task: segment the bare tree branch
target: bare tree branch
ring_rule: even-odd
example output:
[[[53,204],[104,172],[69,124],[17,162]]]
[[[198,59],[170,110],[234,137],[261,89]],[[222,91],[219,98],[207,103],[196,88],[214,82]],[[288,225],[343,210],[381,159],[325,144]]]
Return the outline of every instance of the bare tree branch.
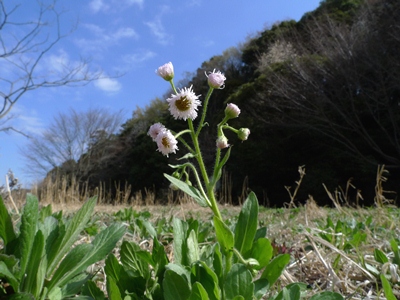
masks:
[[[101,71],[90,72],[88,65],[90,61],[82,59],[78,62],[68,62],[54,66],[46,66],[45,59],[60,41],[70,35],[72,31],[63,32],[61,28],[63,12],[56,9],[57,0],[55,0],[49,4],[38,2],[38,13],[35,20],[22,20],[15,14],[25,8],[21,5],[8,6],[12,4],[0,0],[0,65],[3,71],[0,77],[0,98],[4,102],[0,103],[0,120],[6,116],[21,97],[27,92],[41,88],[77,85],[83,85],[104,77]]]

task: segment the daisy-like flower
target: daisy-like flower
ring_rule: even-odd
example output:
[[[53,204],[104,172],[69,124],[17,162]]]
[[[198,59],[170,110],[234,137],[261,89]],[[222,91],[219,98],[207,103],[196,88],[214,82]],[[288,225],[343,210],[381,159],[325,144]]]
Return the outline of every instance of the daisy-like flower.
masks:
[[[177,144],[177,140],[176,139],[170,131],[166,129],[165,129],[158,133],[158,134],[156,138],[156,142],[158,147],[158,151],[160,151],[163,155],[167,156],[167,158],[170,153],[176,153],[176,150],[178,150]]]
[[[241,128],[239,129],[237,134],[239,139],[243,141],[247,140],[250,133],[250,130],[247,128]]]
[[[230,103],[228,103],[226,108],[225,111],[225,115],[230,119],[238,117],[241,111],[240,110],[237,105]]]
[[[170,62],[168,63],[167,63],[157,69],[156,70],[156,74],[162,77],[164,80],[169,81],[173,79],[174,77],[174,70],[173,66],[171,62]]]
[[[153,140],[155,142],[158,135],[161,131],[165,130],[165,126],[160,123],[156,123],[152,125],[151,125],[149,129],[148,134]]]
[[[166,100],[169,104],[169,109],[172,115],[176,119],[181,119],[185,120],[189,118],[193,120],[197,117],[197,107],[202,103],[198,100],[198,96],[192,91],[192,86],[189,88],[184,88],[176,95],[172,94],[171,97]]]
[[[219,71],[216,72],[214,68],[213,72],[210,72],[208,76],[206,72],[206,74],[208,81],[209,86],[213,88],[222,89],[225,87],[225,83],[226,77]]]

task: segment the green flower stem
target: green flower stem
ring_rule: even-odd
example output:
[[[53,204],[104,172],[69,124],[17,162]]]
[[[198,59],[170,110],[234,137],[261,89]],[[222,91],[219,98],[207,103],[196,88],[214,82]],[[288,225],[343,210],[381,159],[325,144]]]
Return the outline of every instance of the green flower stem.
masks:
[[[196,133],[196,137],[198,137],[202,128],[204,125],[205,118],[207,110],[209,100],[214,89],[210,87],[205,98],[203,105],[203,110],[200,122],[199,123]]]
[[[169,81],[174,92],[177,93],[177,91],[174,84],[173,79],[172,79]]]
[[[193,121],[190,119],[188,119],[188,125],[191,132],[192,140],[195,150],[196,154],[196,158],[204,181],[205,186],[207,190],[208,198],[208,202],[210,202],[210,207],[212,210],[215,216],[217,216],[222,221],[222,217],[218,208],[214,193],[213,186],[210,186],[210,182],[209,179],[204,163],[201,153],[200,147],[198,141],[198,137],[194,130]]]
[[[238,134],[239,130],[236,129],[232,127],[227,124],[226,124],[222,126],[224,129],[228,129],[232,131],[237,134]]]

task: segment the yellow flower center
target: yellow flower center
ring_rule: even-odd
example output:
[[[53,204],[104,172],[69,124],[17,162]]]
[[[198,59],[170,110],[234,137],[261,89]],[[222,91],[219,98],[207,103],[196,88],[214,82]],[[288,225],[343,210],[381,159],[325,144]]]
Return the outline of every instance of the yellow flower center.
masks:
[[[188,97],[184,96],[179,99],[175,101],[175,104],[178,110],[182,111],[186,111],[190,109],[191,105],[190,106],[191,102],[186,98]]]
[[[166,148],[170,147],[169,146],[168,139],[165,137],[163,137],[162,140],[162,145]]]

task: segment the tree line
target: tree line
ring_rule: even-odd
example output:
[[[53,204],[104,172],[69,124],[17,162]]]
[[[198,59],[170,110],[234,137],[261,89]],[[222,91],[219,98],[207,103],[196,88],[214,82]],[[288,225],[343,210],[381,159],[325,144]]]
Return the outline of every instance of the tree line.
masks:
[[[322,184],[332,191],[341,186],[344,190],[349,187],[348,200],[353,202],[360,193],[365,197],[361,204],[369,205],[373,203],[377,167],[384,164],[389,173],[385,188],[398,193],[397,182],[400,178],[400,34],[400,2],[393,0],[324,0],[315,11],[305,14],[298,22],[291,20],[277,23],[245,41],[239,46],[230,48],[204,62],[194,73],[190,73],[179,83],[180,87],[192,85],[198,94],[205,95],[208,87],[203,73],[216,69],[221,70],[227,79],[225,88],[212,96],[209,106],[208,123],[201,141],[205,161],[212,162],[215,144],[214,130],[227,103],[236,103],[242,111],[240,120],[235,120],[237,127],[247,127],[252,130],[247,144],[236,143],[224,172],[230,175],[232,192],[235,200],[241,194],[244,179],[265,205],[280,206],[290,200],[286,187],[294,185],[299,176],[297,167],[305,166],[306,173],[296,200],[303,203],[311,194],[319,204],[327,204],[330,200]],[[95,187],[100,181],[114,186],[113,182],[130,183],[133,192],[147,188],[155,189],[161,199],[169,185],[162,174],[171,172],[167,163],[174,164],[178,156],[164,157],[156,152],[154,144],[146,134],[151,123],[160,122],[175,131],[181,130],[182,124],[173,120],[168,111],[165,99],[172,93],[168,89],[163,97],[152,99],[146,107],[136,109],[117,133],[112,116],[100,118],[109,120],[109,126],[101,124],[82,140],[83,149],[78,156],[52,163],[47,177],[54,173],[73,174]],[[32,141],[30,163],[39,158],[41,165],[45,159]],[[57,128],[62,125],[56,123],[69,118],[64,115],[51,125]],[[86,116],[93,117],[93,111]],[[48,141],[40,145],[49,145]]]

